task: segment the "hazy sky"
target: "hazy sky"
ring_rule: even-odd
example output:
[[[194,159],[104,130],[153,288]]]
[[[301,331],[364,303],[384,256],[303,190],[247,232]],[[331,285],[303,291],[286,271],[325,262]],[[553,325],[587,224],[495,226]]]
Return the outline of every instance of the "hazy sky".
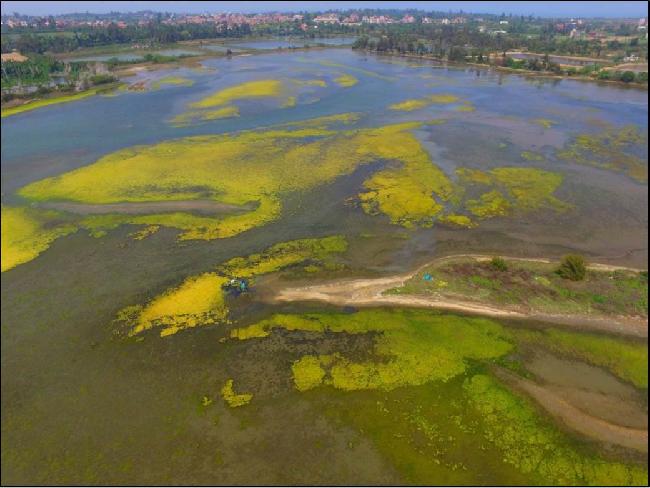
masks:
[[[417,8],[422,10],[457,11],[461,9],[467,12],[486,13],[507,13],[551,17],[555,16],[560,17],[574,16],[578,17],[647,17],[648,7],[645,1],[489,1],[320,1],[207,1],[203,2],[195,1],[2,1],[2,14],[9,14],[14,12],[33,15],[44,15],[80,12],[105,13],[112,11],[127,11],[150,10],[168,12],[199,12],[229,11],[249,13],[253,12],[342,9],[355,8]]]

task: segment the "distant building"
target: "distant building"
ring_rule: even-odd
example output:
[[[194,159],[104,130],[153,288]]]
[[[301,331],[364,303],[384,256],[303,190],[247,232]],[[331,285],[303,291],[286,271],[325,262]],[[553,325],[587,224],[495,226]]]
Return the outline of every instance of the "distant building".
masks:
[[[332,24],[339,24],[340,22],[338,15],[331,13],[329,14],[325,14],[318,16],[313,19],[315,23]]]
[[[365,16],[361,19],[363,23],[376,24],[391,24],[395,22],[392,18],[386,16],[380,15],[382,16]]]

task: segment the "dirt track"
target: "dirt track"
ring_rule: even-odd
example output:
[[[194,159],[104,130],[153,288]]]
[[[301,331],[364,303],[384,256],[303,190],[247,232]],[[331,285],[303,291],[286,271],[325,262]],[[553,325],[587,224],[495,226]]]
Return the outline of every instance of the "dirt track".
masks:
[[[343,280],[308,286],[283,288],[276,290],[270,300],[275,302],[304,301],[320,301],[342,306],[392,306],[432,308],[496,317],[525,318],[639,337],[648,337],[647,320],[623,317],[613,318],[601,318],[590,316],[538,314],[529,314],[495,307],[469,301],[444,299],[429,296],[383,295],[386,290],[401,286],[424,268],[448,260],[460,258],[473,258],[480,261],[490,260],[491,256],[463,254],[438,259],[421,267],[411,273],[382,278]],[[601,264],[591,264],[588,268],[601,271],[628,270],[639,271],[631,268]],[[551,263],[551,260],[506,257],[504,259],[534,262]]]

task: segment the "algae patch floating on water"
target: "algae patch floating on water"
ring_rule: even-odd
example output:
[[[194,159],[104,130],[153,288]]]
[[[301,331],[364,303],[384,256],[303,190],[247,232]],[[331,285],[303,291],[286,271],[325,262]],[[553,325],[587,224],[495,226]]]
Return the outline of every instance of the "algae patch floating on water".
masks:
[[[280,97],[283,91],[283,83],[278,80],[259,80],[244,83],[223,89],[190,105],[191,108],[210,108],[228,104],[236,100],[260,98],[269,98]]]
[[[555,485],[619,485],[623,486],[647,484],[647,471],[643,467],[608,461],[599,456],[582,454],[567,441],[564,435],[544,421],[529,402],[512,393],[488,375],[477,375],[465,381],[464,388],[471,404],[481,415],[484,437],[492,444],[502,451],[505,462],[513,465],[525,474],[534,474],[537,483]]]
[[[150,84],[152,89],[160,89],[163,85],[182,86],[192,86],[195,82],[192,80],[184,77],[178,76],[167,76],[154,81]]]
[[[113,214],[85,216],[78,225],[100,233],[123,224],[157,225],[181,229],[180,239],[213,239],[229,237],[277,219],[282,210],[281,193],[310,189],[352,172],[360,165],[383,159],[403,160],[408,164],[408,157],[422,157],[422,150],[409,131],[419,124],[400,124],[371,129],[336,131],[318,128],[249,132],[233,135],[199,136],[121,150],[102,158],[94,164],[54,177],[35,182],[19,190],[21,196],[31,201],[46,202],[64,201],[99,205],[112,203],[211,200],[230,205],[247,205],[254,201],[258,207],[243,214],[223,216],[201,216],[186,212],[154,213],[141,215]],[[311,171],[303,170],[306,165]]]
[[[230,407],[234,408],[246,405],[252,400],[253,396],[254,395],[245,393],[243,394],[238,394],[234,392],[234,386],[233,388],[234,380],[230,378],[225,384],[221,391],[221,395]]]
[[[32,260],[49,247],[52,242],[58,238],[75,232],[77,228],[75,224],[64,220],[59,212],[33,209],[22,207],[12,207],[2,206],[1,215],[2,257],[2,272],[8,270],[18,265]]]
[[[339,130],[330,128],[336,124],[348,124],[358,120],[358,114],[338,114],[306,121],[301,129],[289,130],[295,123],[268,130],[209,136],[197,136],[167,141],[154,145],[124,149],[108,155],[86,167],[32,183],[20,189],[17,194],[30,201],[53,204],[57,202],[98,205],[124,203],[211,201],[241,208],[244,213],[198,215],[185,211],[146,213],[139,215],[103,212],[70,220],[78,227],[88,229],[96,237],[122,224],[171,227],[180,231],[179,239],[215,239],[231,237],[275,220],[281,215],[283,196],[289,192],[304,191],[351,173],[360,166],[379,161],[391,161],[390,165],[367,179],[359,199],[363,210],[370,214],[384,213],[394,223],[408,227],[433,225],[436,218],[467,226],[474,224],[460,217],[448,218],[459,213],[457,208],[443,209],[454,201],[459,188],[430,159],[429,155],[411,131],[422,126],[420,122],[398,124],[374,128]],[[564,205],[552,195],[562,181],[561,175],[528,168],[499,168],[486,173],[477,171],[461,173],[470,184],[485,183],[503,189],[513,200],[515,210],[530,211],[547,205],[559,210]],[[480,214],[477,206],[472,203],[473,213]]]
[[[619,128],[609,128],[598,134],[583,134],[579,135],[563,149],[557,152],[557,157],[562,160],[593,166],[617,172],[621,172],[640,182],[647,182],[648,178],[647,145],[647,135],[643,134],[635,126],[629,125]],[[645,161],[639,154],[639,150],[645,147]]]
[[[129,328],[128,335],[133,336],[155,328],[161,328],[160,336],[165,337],[186,329],[228,322],[229,309],[226,303],[226,295],[223,288],[232,278],[249,278],[273,272],[308,261],[311,267],[317,269],[331,265],[335,256],[347,251],[347,242],[344,237],[336,235],[323,238],[306,239],[283,242],[277,244],[259,253],[243,257],[233,258],[216,267],[216,271],[187,278],[182,284],[165,292],[145,305],[128,306],[119,312],[116,322],[122,323]]]
[[[411,111],[423,108],[433,104],[452,104],[457,103],[461,100],[457,96],[448,94],[437,94],[419,99],[410,99],[399,103],[393,104],[388,107],[392,110],[401,111]]]
[[[560,212],[569,209],[569,205],[555,197],[554,193],[562,183],[563,178],[562,174],[531,168],[509,167],[499,167],[486,172],[479,170],[462,168],[456,171],[461,182],[464,186],[487,187],[488,191],[482,193],[478,199],[467,200],[464,205],[475,217],[486,218],[505,215],[517,212],[528,212],[544,208],[548,208]]]
[[[186,125],[194,121],[204,121],[237,116],[239,115],[239,108],[232,103],[237,101],[268,98],[272,99],[285,100],[284,105],[293,98],[287,94],[287,90],[283,82],[279,80],[257,80],[243,83],[219,90],[215,93],[189,105],[190,110],[180,114],[171,119],[171,123],[178,126]]]
[[[507,354],[513,347],[500,325],[488,319],[459,317],[447,315],[434,315],[428,312],[399,310],[393,311],[382,310],[378,311],[371,310],[348,314],[275,315],[269,319],[245,328],[232,330],[231,336],[240,340],[267,336],[276,328],[324,333],[328,332],[352,334],[378,333],[374,349],[378,360],[358,362],[339,354],[315,356],[305,355],[292,364],[295,386],[302,391],[322,385],[330,385],[343,390],[357,390],[372,389],[389,390],[408,385],[419,385],[432,381],[446,381],[464,372],[469,359],[493,359]]]
[[[161,337],[172,335],[183,329],[212,324],[226,319],[227,312],[221,287],[227,282],[227,278],[213,273],[206,273],[197,277],[190,277],[178,287],[165,293],[157,298],[140,310],[132,307],[126,311],[137,313],[136,324],[128,334],[132,336],[155,327],[163,328],[160,333]],[[127,318],[123,316],[119,318]]]
[[[342,74],[334,79],[335,83],[336,83],[340,86],[345,88],[354,86],[358,83],[358,79],[351,75],[347,74]]]
[[[374,339],[373,355],[370,359],[354,360],[342,352],[302,355],[290,365],[295,389],[303,393],[316,388],[331,387],[348,392],[347,396],[338,396],[337,412],[355,409],[356,401],[367,397],[359,396],[359,390],[379,390],[382,394],[376,402],[377,411],[342,414],[346,418],[371,415],[374,422],[379,414],[391,414],[385,404],[395,398],[394,405],[399,407],[398,418],[409,420],[398,428],[388,427],[396,438],[390,443],[392,450],[406,434],[408,443],[419,447],[414,450],[400,448],[400,467],[410,474],[413,461],[424,467],[420,455],[435,460],[435,465],[447,463],[451,471],[459,468],[454,453],[469,447],[463,443],[471,442],[477,449],[493,453],[489,458],[492,466],[502,461],[528,479],[547,484],[593,485],[612,484],[628,485],[644,484],[648,472],[643,466],[610,461],[557,428],[547,416],[540,414],[531,401],[511,391],[497,380],[483,372],[515,350],[520,331],[507,329],[492,320],[433,314],[427,311],[385,310],[366,310],[350,314],[333,313],[293,315],[279,314],[246,327],[231,331],[231,337],[241,340],[264,340],[277,329],[325,335],[338,334],[371,334]],[[411,403],[413,398],[436,398],[445,404],[443,412],[455,412],[451,422],[443,422],[439,416],[446,414],[433,409],[430,415],[424,413],[421,406]],[[375,424],[362,422],[372,440],[382,441]],[[444,434],[453,423],[455,435]],[[465,459],[465,464],[472,466],[473,460]],[[418,440],[424,435],[427,441],[423,444]],[[409,427],[412,422],[416,432]]]

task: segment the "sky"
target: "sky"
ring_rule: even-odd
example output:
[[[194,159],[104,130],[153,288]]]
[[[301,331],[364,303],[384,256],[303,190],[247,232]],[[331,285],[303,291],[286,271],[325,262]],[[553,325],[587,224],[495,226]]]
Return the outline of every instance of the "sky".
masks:
[[[648,3],[643,1],[445,1],[260,1],[1,1],[3,16],[14,12],[30,15],[53,15],[78,12],[105,13],[113,11],[129,12],[143,10],[183,13],[221,12],[225,11],[247,13],[278,11],[319,11],[331,9],[382,8],[416,8],[421,10],[454,11],[462,10],[471,13],[511,13],[517,15],[532,15],[546,17],[648,17]]]

